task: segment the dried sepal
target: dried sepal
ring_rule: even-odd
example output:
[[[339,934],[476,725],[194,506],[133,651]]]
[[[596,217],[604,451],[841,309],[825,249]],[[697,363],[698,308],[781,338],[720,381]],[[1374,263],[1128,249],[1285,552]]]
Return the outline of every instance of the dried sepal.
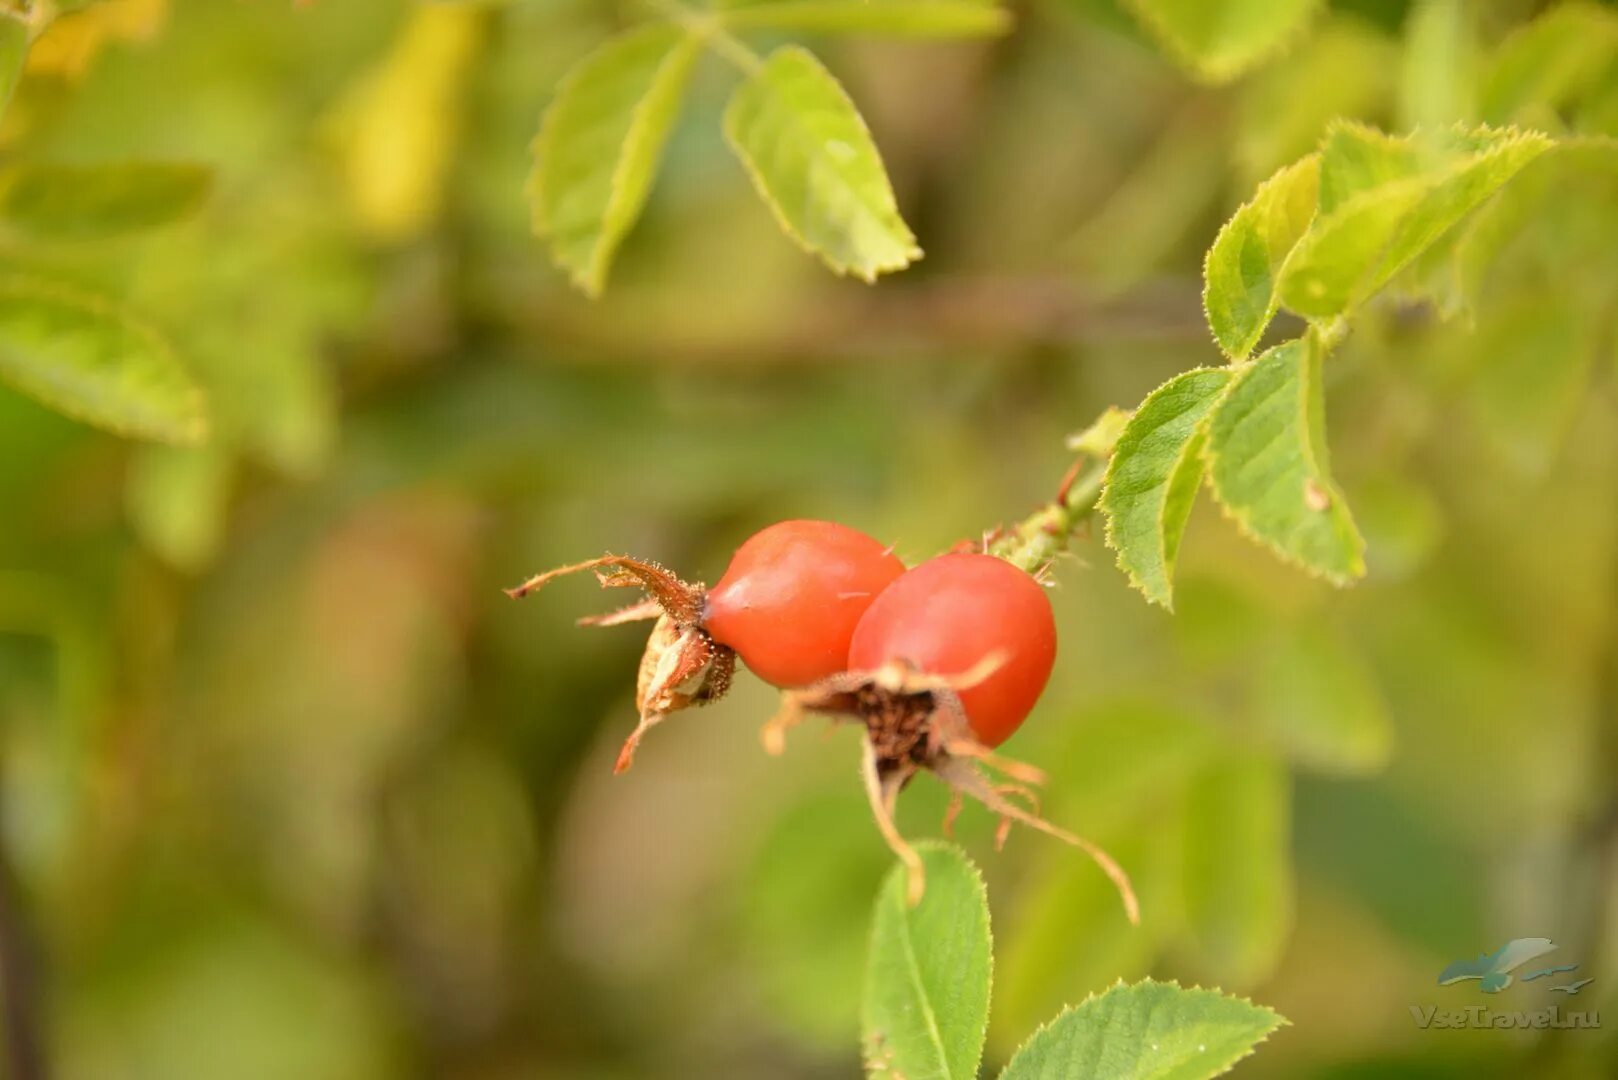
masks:
[[[602,627],[655,619],[637,672],[636,701],[640,721],[622,746],[614,767],[619,774],[630,767],[642,736],[674,712],[718,700],[730,688],[737,657],[732,649],[716,643],[701,625],[705,588],[700,584],[690,584],[655,562],[610,554],[535,575],[515,588],[504,591],[517,600],[564,576],[592,570],[603,588],[637,587],[646,591],[646,598],[605,614],[581,618],[579,625]]]
[[[715,643],[699,628],[683,627],[668,615],[662,614],[654,626],[638,670],[636,699],[640,720],[638,726],[625,741],[615,762],[615,773],[621,773],[631,766],[634,754],[644,733],[676,711],[717,701],[728,689],[734,674],[735,654],[729,648]]]
[[[659,618],[664,612],[661,604],[653,598],[646,598],[613,611],[597,615],[580,617],[575,624],[582,627],[606,627]]]
[[[682,624],[695,625],[700,621],[704,590],[701,586],[688,583],[656,562],[609,554],[598,558],[561,567],[535,575],[516,587],[504,591],[514,599],[524,598],[557,578],[592,569],[603,587],[639,587],[644,589],[663,611]]]
[[[948,832],[964,798],[974,799],[1000,818],[996,839],[997,847],[1003,845],[1013,823],[1025,825],[1081,849],[1105,872],[1117,889],[1131,923],[1139,923],[1139,905],[1127,874],[1100,846],[1050,823],[1040,815],[1036,786],[1044,782],[1044,774],[1035,767],[998,754],[974,735],[958,693],[984,680],[1004,663],[1004,658],[994,654],[959,676],[940,676],[918,672],[899,661],[873,671],[840,673],[806,688],[784,693],[780,709],[760,733],[768,752],[781,753],[786,732],[812,713],[864,725],[862,776],[878,830],[908,871],[907,896],[912,904],[919,902],[925,886],[922,862],[894,824],[893,808],[898,792],[920,771],[930,772],[949,787],[953,795],[943,823]]]

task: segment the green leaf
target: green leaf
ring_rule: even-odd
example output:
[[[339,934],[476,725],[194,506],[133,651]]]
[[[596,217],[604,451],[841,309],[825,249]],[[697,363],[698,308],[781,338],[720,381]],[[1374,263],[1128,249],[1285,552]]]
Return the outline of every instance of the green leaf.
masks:
[[[1257,344],[1279,305],[1277,280],[1286,257],[1308,229],[1315,215],[1319,182],[1319,155],[1312,154],[1277,173],[1260,186],[1253,199],[1239,209],[1220,231],[1205,260],[1204,308],[1215,338],[1221,349],[1233,359],[1244,359]]]
[[[178,444],[201,443],[209,428],[202,394],[162,338],[109,303],[45,283],[16,279],[0,282],[0,378],[66,415],[122,435]]]
[[[1560,108],[1579,95],[1607,69],[1618,50],[1618,15],[1595,4],[1582,2],[1558,3],[1540,17],[1520,28],[1497,47],[1483,79],[1479,111],[1484,120],[1493,123],[1511,122],[1521,114],[1533,115]]]
[[[214,172],[207,166],[189,163],[133,162],[101,165],[25,164],[12,167],[0,175],[0,217],[10,229],[38,240],[77,240],[98,239],[144,231],[187,217],[201,207],[211,190]]]
[[[1445,516],[1438,501],[1425,484],[1409,473],[1404,463],[1390,461],[1383,472],[1356,479],[1355,515],[1367,542],[1368,571],[1384,584],[1406,580],[1430,562],[1444,535]]]
[[[1239,91],[1231,147],[1245,184],[1253,187],[1280,168],[1319,148],[1320,136],[1334,118],[1346,116],[1378,116],[1386,113],[1392,90],[1390,73],[1398,66],[1398,51],[1394,39],[1362,20],[1341,18],[1325,21],[1286,55],[1246,79]]]
[[[152,446],[143,448],[132,460],[124,497],[132,526],[147,546],[174,566],[187,570],[198,570],[212,560],[222,540],[232,477],[232,456],[218,445],[197,449]]]
[[[1330,477],[1324,437],[1324,404],[1321,380],[1322,345],[1312,335],[1272,348],[1240,370],[1213,413],[1208,430],[1209,475],[1216,498],[1244,532],[1272,548],[1280,556],[1338,585],[1364,575],[1364,547],[1341,494]]]
[[[1144,25],[1163,43],[1170,53],[1201,78],[1216,82],[1228,81],[1278,50],[1302,30],[1318,5],[1317,0],[1125,0]]]
[[[1552,147],[1552,140],[1536,132],[1492,131],[1484,129],[1466,140],[1476,151],[1438,174],[1429,192],[1377,262],[1368,285],[1376,290],[1417,258],[1531,162]]]
[[[1291,310],[1311,319],[1326,319],[1339,314],[1367,298],[1373,289],[1369,283],[1374,265],[1391,244],[1405,220],[1427,194],[1429,185],[1419,180],[1389,184],[1355,198],[1329,217],[1323,216],[1297,246],[1284,269],[1280,285],[1283,304]]]
[[[724,24],[735,29],[763,29],[833,34],[872,34],[941,38],[976,37],[1004,34],[1011,28],[1011,14],[995,0],[775,0],[731,9],[722,14]]]
[[[1292,871],[1290,855],[1290,793],[1287,772],[1279,759],[1266,753],[1236,752],[1204,771],[1190,783],[1185,804],[1183,885],[1186,914],[1198,954],[1210,977],[1239,986],[1250,985],[1270,975],[1279,959],[1292,919]]]
[[[1001,1080],[1201,1080],[1223,1074],[1286,1021],[1272,1010],[1215,991],[1147,980],[1130,986],[1120,984],[1064,1012],[1030,1038],[1001,1075]]]
[[[1423,0],[1414,7],[1408,20],[1401,74],[1399,110],[1401,129],[1432,128],[1474,119],[1473,99],[1477,64],[1475,16],[1477,7],[1468,0]]]
[[[1111,456],[1133,413],[1110,405],[1089,427],[1068,437],[1066,443],[1068,449],[1099,458]]]
[[[1366,664],[1341,639],[1317,625],[1290,626],[1264,644],[1253,680],[1254,708],[1257,723],[1294,762],[1330,774],[1351,775],[1377,772],[1386,764],[1392,752],[1393,732],[1391,721],[1375,681]]]
[[[999,921],[994,1010],[990,1039],[1009,1054],[1035,1026],[1065,1004],[1121,978],[1137,978],[1149,972],[1164,943],[1180,935],[1181,794],[1185,785],[1220,750],[1219,732],[1202,716],[1164,701],[1115,699],[1084,708],[1035,734],[1029,757],[1055,763],[1043,798],[1050,819],[1074,825],[1128,869],[1144,915],[1140,926],[1130,926],[1109,880],[1083,859],[1038,860],[1016,890],[1013,910]]]
[[[554,259],[569,272],[574,284],[592,297],[603,291],[614,253],[641,213],[653,183],[663,149],[680,108],[700,42],[669,25],[652,24],[613,38],[565,75],[533,145],[534,167],[528,182],[534,231],[549,240]]]
[[[1423,165],[1422,147],[1412,138],[1397,138],[1363,124],[1340,120],[1329,125],[1320,147],[1321,163],[1319,193],[1319,210],[1322,215],[1330,215],[1354,198],[1382,186],[1417,177],[1421,174]]]
[[[1283,304],[1308,318],[1326,319],[1340,314],[1371,296],[1553,143],[1542,134],[1482,128],[1471,132],[1455,129],[1427,138],[1394,139],[1358,125],[1337,124],[1328,135],[1322,150],[1320,182],[1320,216],[1287,259],[1280,286]]]
[[[1063,764],[1049,778],[1046,796],[1053,820],[1082,822],[1086,830],[1116,831],[1160,809],[1166,794],[1179,790],[1187,777],[1207,761],[1218,737],[1204,717],[1182,707],[1155,700],[1115,699],[1098,703],[1064,719],[1061,733],[1049,741],[1040,757]],[[1107,887],[1106,879],[1080,859],[1075,864]]]
[[[1590,303],[1561,281],[1537,289],[1529,288],[1506,296],[1488,309],[1474,337],[1463,347],[1473,376],[1467,392],[1487,438],[1515,468],[1530,475],[1543,477],[1552,467],[1588,395],[1592,369],[1600,350],[1600,323]]]
[[[859,985],[868,960],[866,932],[871,914],[870,898],[892,863],[885,847],[870,843],[871,820],[868,805],[858,789],[818,789],[786,809],[767,828],[739,880],[731,920],[748,960],[758,1004],[780,1029],[819,1045],[844,1051],[860,1028],[861,1002],[849,989]]]
[[[904,268],[922,254],[912,234],[898,213],[895,197],[879,155],[864,122],[842,87],[809,51],[789,45],[775,51],[735,92],[725,112],[724,126],[727,139],[748,170],[755,185],[785,231],[839,274],[850,273],[870,283],[880,274]]]
[[[1202,453],[1207,419],[1231,380],[1231,372],[1220,369],[1197,369],[1175,377],[1148,396],[1126,426],[1111,459],[1098,505],[1106,518],[1106,541],[1118,554],[1119,566],[1150,601],[1172,608],[1172,574],[1179,544],[1205,469]]]
[[[980,873],[956,847],[939,844],[917,845],[926,867],[926,892],[914,909],[907,904],[905,870],[897,866],[887,877],[876,904],[864,999],[863,1035],[867,1067],[871,1075],[918,1080],[968,1080],[976,1076],[987,1025],[992,963],[988,904]]]

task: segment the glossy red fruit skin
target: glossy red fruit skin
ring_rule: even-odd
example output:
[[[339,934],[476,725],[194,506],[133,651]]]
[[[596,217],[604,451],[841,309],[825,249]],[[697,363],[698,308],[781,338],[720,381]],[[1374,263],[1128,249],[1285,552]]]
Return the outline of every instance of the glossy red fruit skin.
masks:
[[[788,520],[766,527],[741,545],[722,578],[707,594],[702,624],[714,640],[735,650],[749,669],[769,684],[784,688],[800,687],[843,670],[854,629],[874,599],[906,570],[902,562],[878,541],[860,531],[832,522],[813,520]]]
[[[848,659],[849,671],[873,671],[889,660],[904,660],[921,672],[944,676],[962,674],[999,649],[1006,654],[1006,661],[980,684],[959,691],[962,703],[977,739],[989,747],[999,746],[1024,722],[1047,684],[1056,656],[1056,629],[1051,606],[1042,587],[1027,573],[1000,558],[976,553],[949,553],[919,564],[889,586],[871,606],[855,630]]]

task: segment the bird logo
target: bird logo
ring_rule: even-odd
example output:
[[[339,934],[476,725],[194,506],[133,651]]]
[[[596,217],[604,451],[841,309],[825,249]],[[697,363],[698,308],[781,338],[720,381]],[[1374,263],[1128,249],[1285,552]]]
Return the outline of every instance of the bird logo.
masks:
[[[1503,991],[1516,980],[1515,970],[1530,961],[1554,951],[1557,947],[1549,938],[1513,938],[1494,952],[1454,962],[1445,967],[1438,977],[1438,985],[1445,986],[1471,979],[1479,980],[1481,992],[1493,994]],[[1577,970],[1577,964],[1538,968],[1522,975],[1519,980],[1526,982]],[[1547,988],[1574,996],[1594,978],[1587,978]]]

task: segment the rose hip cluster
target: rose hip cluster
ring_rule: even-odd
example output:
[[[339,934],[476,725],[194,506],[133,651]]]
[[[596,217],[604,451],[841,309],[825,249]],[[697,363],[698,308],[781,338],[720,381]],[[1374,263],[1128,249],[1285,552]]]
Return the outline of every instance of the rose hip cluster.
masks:
[[[619,752],[617,771],[628,769],[644,732],[676,711],[716,700],[729,688],[737,656],[760,678],[784,691],[781,709],[763,730],[766,749],[779,754],[787,730],[811,713],[859,723],[864,729],[862,772],[875,819],[885,840],[908,869],[910,901],[918,901],[925,885],[921,860],[893,824],[896,796],[919,771],[931,772],[954,790],[947,825],[967,795],[1000,816],[999,842],[1015,820],[1084,849],[1116,883],[1132,921],[1139,917],[1127,876],[1104,851],[1040,818],[1033,786],[1044,779],[1037,770],[994,752],[1028,717],[1051,675],[1056,655],[1056,630],[1050,603],[1036,578],[1002,558],[980,551],[951,551],[907,569],[888,547],[863,533],[831,521],[789,520],[767,527],[743,543],[713,589],[687,582],[655,563],[614,554],[542,573],[507,593],[520,598],[561,576],[592,569],[604,587],[640,587],[646,599],[609,614],[579,621],[598,626],[655,618],[636,684],[640,723]]]

